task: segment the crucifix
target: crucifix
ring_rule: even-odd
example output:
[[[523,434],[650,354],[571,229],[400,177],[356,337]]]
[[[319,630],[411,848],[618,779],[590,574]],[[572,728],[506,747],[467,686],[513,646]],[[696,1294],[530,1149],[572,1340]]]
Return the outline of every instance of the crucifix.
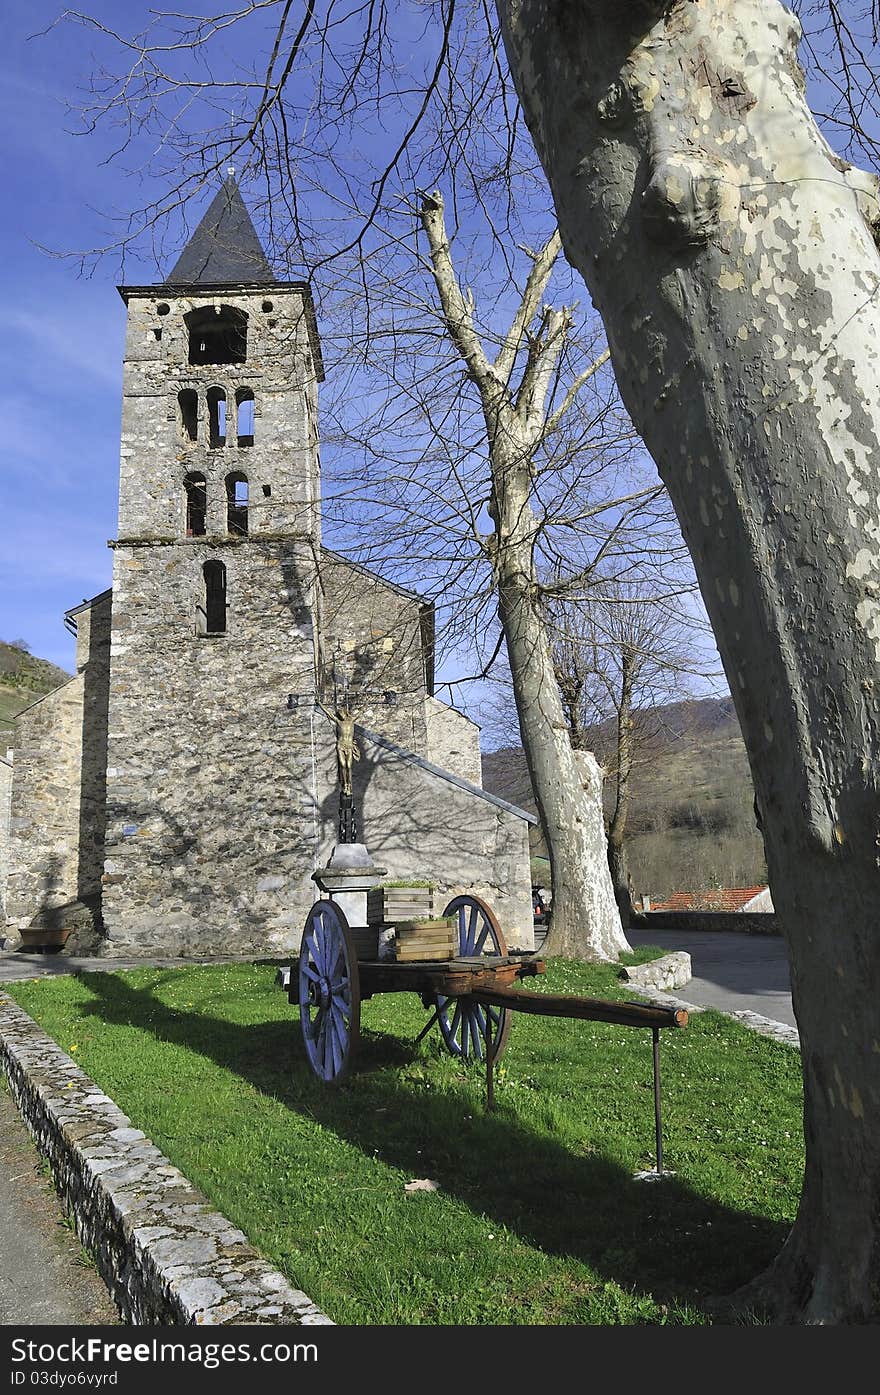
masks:
[[[335,725],[336,739],[337,776],[339,789],[339,810],[338,835],[340,843],[358,843],[357,819],[352,787],[352,774],[353,762],[362,756],[354,737],[355,719],[351,704],[349,682],[340,647],[337,645],[337,656],[333,665],[334,709],[333,714],[319,701],[320,708]]]

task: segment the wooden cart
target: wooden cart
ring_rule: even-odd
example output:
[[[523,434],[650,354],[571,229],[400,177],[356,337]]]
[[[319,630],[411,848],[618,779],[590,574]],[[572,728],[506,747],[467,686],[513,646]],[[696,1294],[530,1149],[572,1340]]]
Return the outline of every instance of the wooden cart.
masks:
[[[490,907],[476,896],[462,895],[449,902],[443,916],[457,918],[458,955],[452,960],[407,962],[358,960],[353,936],[340,906],[331,899],[321,899],[310,908],[302,938],[298,972],[281,975],[291,1003],[299,1005],[305,1050],[312,1070],[329,1085],[343,1081],[355,1058],[359,1042],[361,1002],[383,992],[415,992],[432,1015],[417,1039],[421,1039],[437,1022],[448,1052],[466,1061],[485,1063],[489,1109],[494,1103],[493,1067],[507,1045],[512,1011],[593,1020],[652,1029],[657,1174],[662,1173],[659,1054],[659,1029],[687,1025],[687,1011],[636,1002],[623,1002],[516,990],[516,981],[543,973],[546,965],[540,958],[509,953],[502,929]]]

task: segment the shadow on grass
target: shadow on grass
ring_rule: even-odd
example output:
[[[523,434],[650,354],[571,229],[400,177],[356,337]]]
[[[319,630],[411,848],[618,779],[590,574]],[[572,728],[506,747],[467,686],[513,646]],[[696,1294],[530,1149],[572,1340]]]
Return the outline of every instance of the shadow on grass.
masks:
[[[660,1302],[686,1304],[706,1310],[710,1297],[735,1290],[766,1266],[780,1249],[789,1225],[735,1209],[702,1195],[670,1174],[661,1182],[638,1182],[615,1162],[595,1155],[577,1155],[547,1132],[530,1129],[519,1112],[501,1098],[494,1113],[464,1111],[475,1108],[463,1085],[466,1068],[460,1066],[462,1087],[431,1091],[427,1082],[438,1061],[393,1034],[363,1030],[355,1074],[335,1089],[319,1083],[307,1065],[294,1009],[289,1018],[245,1025],[165,1006],[150,988],[135,988],[114,974],[81,975],[97,1002],[82,1014],[143,1029],[158,1039],[195,1051],[292,1109],[313,1119],[362,1151],[414,1176],[430,1176],[475,1212],[491,1217],[543,1252],[576,1258],[603,1276]],[[654,1135],[646,1091],[645,1139]],[[159,973],[154,988],[167,976]]]

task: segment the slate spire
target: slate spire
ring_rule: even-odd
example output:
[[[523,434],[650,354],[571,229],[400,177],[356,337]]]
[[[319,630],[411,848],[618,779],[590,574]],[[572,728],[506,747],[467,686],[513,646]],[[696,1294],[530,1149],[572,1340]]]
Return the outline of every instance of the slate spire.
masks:
[[[234,177],[230,173],[214,198],[167,279],[167,285],[188,284],[216,285],[244,283],[274,283],[276,279],[266,257]]]

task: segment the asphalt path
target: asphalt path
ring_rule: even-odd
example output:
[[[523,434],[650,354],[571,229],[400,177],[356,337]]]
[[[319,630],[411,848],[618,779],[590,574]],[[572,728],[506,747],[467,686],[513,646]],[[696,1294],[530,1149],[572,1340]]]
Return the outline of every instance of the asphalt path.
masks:
[[[0,1324],[16,1326],[45,1325],[77,1326],[114,1325],[120,1322],[119,1314],[90,1258],[83,1251],[73,1231],[63,1224],[60,1202],[4,1082],[0,1078]]]
[[[627,937],[633,948],[645,945],[656,945],[667,951],[685,951],[691,955],[692,980],[676,993],[694,1004],[727,1012],[749,1011],[796,1028],[792,1003],[788,959],[784,941],[781,936],[752,934],[732,931],[696,931],[656,930],[648,928],[628,930]]]

